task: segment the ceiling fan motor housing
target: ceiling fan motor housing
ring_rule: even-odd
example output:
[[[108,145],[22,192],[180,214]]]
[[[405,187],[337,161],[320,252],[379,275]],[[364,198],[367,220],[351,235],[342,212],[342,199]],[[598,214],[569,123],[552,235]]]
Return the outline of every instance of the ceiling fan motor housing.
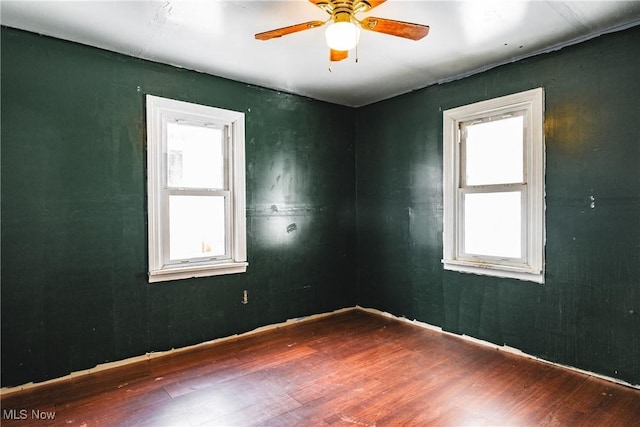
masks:
[[[334,22],[350,22],[356,13],[363,12],[371,9],[371,5],[369,2],[362,0],[331,0],[324,2],[317,2],[316,5],[331,15]]]

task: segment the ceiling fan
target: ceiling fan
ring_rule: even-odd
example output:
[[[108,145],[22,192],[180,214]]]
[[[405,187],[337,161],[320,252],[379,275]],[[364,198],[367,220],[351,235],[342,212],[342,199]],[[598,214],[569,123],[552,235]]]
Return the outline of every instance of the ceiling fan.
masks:
[[[325,32],[326,41],[330,51],[330,61],[340,61],[348,57],[348,51],[357,46],[359,39],[359,28],[367,30],[414,40],[420,40],[428,34],[430,26],[375,17],[367,17],[361,20],[354,15],[361,12],[367,12],[385,2],[387,0],[308,0],[313,4],[329,14],[330,18],[326,21],[316,20],[289,26],[256,34],[255,38],[259,40],[267,40],[302,31],[320,27],[330,22]]]

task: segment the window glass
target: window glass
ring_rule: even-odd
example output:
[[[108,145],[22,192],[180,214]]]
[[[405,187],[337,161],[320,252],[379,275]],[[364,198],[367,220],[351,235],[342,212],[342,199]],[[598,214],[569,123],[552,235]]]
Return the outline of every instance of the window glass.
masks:
[[[225,187],[224,176],[224,154],[223,129],[177,123],[167,123],[168,186],[175,188],[202,188],[221,189]]]
[[[170,247],[170,261],[194,258],[221,256],[225,254],[225,202],[223,196],[195,196],[173,195],[169,197]]]
[[[464,125],[466,132],[465,144],[466,152],[465,160],[466,164],[466,185],[485,185],[523,182],[523,116],[515,116],[468,124]]]
[[[464,252],[468,254],[514,258],[521,258],[521,192],[500,192],[498,193],[466,193],[464,199]]]

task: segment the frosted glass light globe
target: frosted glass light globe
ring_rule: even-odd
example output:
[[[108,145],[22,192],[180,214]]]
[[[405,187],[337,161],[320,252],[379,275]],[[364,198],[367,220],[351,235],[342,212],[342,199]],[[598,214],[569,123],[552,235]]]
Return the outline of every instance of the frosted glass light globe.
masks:
[[[353,22],[336,22],[326,28],[325,33],[326,42],[330,49],[341,51],[347,51],[353,49],[358,43],[360,32],[359,28]]]

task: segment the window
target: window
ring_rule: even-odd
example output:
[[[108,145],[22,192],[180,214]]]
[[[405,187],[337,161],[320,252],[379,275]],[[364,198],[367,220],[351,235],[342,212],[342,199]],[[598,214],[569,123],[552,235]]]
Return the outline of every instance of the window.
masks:
[[[448,110],[443,113],[444,125],[444,204],[443,263],[445,269],[450,270],[544,282],[544,138],[543,125],[544,105],[542,88],[528,91]]]
[[[244,129],[244,113],[225,110],[147,95],[147,136],[149,255],[149,282],[155,282],[187,278],[245,272],[247,266],[246,247]]]

